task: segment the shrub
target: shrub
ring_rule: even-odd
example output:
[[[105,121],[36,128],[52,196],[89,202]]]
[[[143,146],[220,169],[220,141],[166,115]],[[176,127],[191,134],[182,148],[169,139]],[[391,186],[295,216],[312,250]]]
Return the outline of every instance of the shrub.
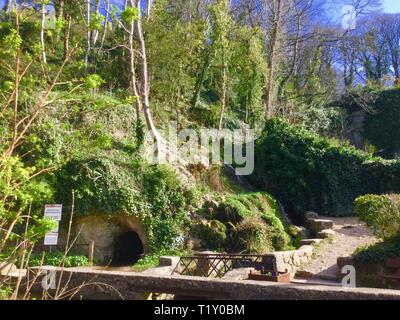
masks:
[[[82,255],[69,255],[65,256],[63,252],[53,252],[51,253],[45,253],[44,259],[43,261],[43,265],[52,266],[61,266],[64,259],[64,266],[68,268],[72,267],[89,266],[89,261],[87,257]],[[30,258],[28,263],[30,267],[41,266],[42,264],[42,254],[33,254]]]
[[[202,245],[209,248],[221,249],[226,247],[227,233],[226,235],[227,230],[226,226],[221,222],[217,220],[212,220],[205,224],[199,226],[198,231],[198,236],[201,237]]]
[[[380,242],[375,244],[358,248],[352,255],[355,263],[359,264],[368,263],[380,263],[392,258],[399,259],[400,257],[400,237],[396,237],[384,242]]]
[[[267,253],[273,250],[272,244],[270,239],[267,225],[262,221],[260,217],[254,216],[256,217],[248,217],[242,220],[237,226],[234,231],[232,235],[232,248],[234,252],[238,252],[257,253],[261,254],[263,253]]]
[[[360,151],[331,139],[324,138],[309,132],[300,127],[291,126],[285,121],[277,118],[268,121],[262,135],[256,143],[255,158],[255,170],[250,179],[256,187],[269,192],[282,201],[286,206],[289,212],[302,216],[305,211],[316,211],[329,216],[339,216],[352,215],[354,200],[357,196],[369,193],[376,193],[395,192],[399,190],[400,162],[396,161],[389,161],[374,157],[370,154]]]
[[[367,224],[367,226],[373,229],[375,235],[383,240],[387,240],[396,236],[400,235],[400,195],[366,195],[355,199],[355,212],[358,217]]]
[[[208,206],[205,210],[205,214],[208,219],[214,220],[211,235],[208,231],[200,235],[202,240],[207,242],[210,249],[217,249],[222,248],[215,245],[225,243],[225,247],[230,251],[237,252],[251,252],[264,253],[273,250],[281,250],[286,248],[290,245],[291,239],[287,232],[290,226],[283,221],[276,200],[268,194],[264,193],[246,193],[248,194],[231,195],[220,201],[216,208],[213,206]],[[212,234],[213,241],[208,240]],[[221,224],[225,225],[222,228]]]

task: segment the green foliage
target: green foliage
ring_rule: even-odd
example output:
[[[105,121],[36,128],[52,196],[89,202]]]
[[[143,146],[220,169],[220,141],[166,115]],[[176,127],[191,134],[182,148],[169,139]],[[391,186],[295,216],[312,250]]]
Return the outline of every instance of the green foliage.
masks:
[[[142,222],[146,230],[146,234],[150,247],[154,253],[166,248],[179,248],[183,246],[189,224],[189,213],[197,198],[194,191],[183,186],[174,173],[165,167],[148,165],[139,160],[132,161],[126,156],[114,154],[113,159],[104,156],[70,161],[58,175],[58,190],[57,197],[63,204],[71,204],[71,190],[75,190],[76,208],[77,215],[96,213],[110,214],[121,213],[138,217]]]
[[[288,233],[289,226],[286,224],[281,216],[276,200],[266,193],[248,193],[228,196],[220,202],[216,208],[212,206],[206,205],[204,214],[210,220],[208,225],[201,228],[202,232],[199,237],[208,245],[208,248],[217,249],[226,248],[234,252],[253,252],[264,253],[273,250],[281,250],[286,248],[290,245],[291,239]]]
[[[373,104],[369,107],[375,111],[372,113],[368,113],[365,122],[364,128],[365,138],[374,146],[379,150],[379,154],[386,158],[390,158],[397,157],[400,153],[400,88],[395,88],[397,89],[384,90],[376,92],[377,97]]]
[[[100,30],[103,22],[104,22],[105,18],[99,13],[92,13],[89,28],[91,30]]]
[[[400,237],[396,237],[384,242],[379,242],[375,244],[358,248],[352,255],[354,260],[356,264],[377,263],[381,263],[386,261],[388,259],[400,259]]]
[[[90,74],[92,75],[88,75],[85,80],[85,84],[86,88],[91,89],[95,89],[100,87],[105,81],[99,75],[95,74]]]
[[[369,193],[395,192],[400,189],[398,178],[400,174],[400,163],[395,161],[386,161],[333,140],[321,137],[297,126],[291,126],[286,122],[280,119],[273,119],[267,122],[264,132],[256,144],[255,157],[255,172],[250,178],[254,185],[271,193],[284,202],[288,211],[301,216],[305,211],[312,210],[330,216],[352,215],[354,199],[358,196]]]
[[[28,263],[30,267],[41,266],[55,266],[59,267],[59,266],[63,265],[67,268],[76,267],[86,266],[90,265],[89,261],[87,257],[82,255],[69,255],[65,256],[64,252],[46,252],[43,259],[42,254],[33,254],[31,255]]]
[[[212,220],[207,222],[207,223],[203,225],[199,225],[198,230],[198,235],[202,241],[202,245],[208,248],[214,248],[221,249],[226,247],[227,243],[227,233],[226,235],[227,230],[226,226],[221,222],[217,220]]]
[[[400,235],[400,197],[397,195],[366,195],[355,199],[355,212],[358,217],[367,224],[367,226],[372,228],[376,236],[384,240],[386,240]]]
[[[13,291],[12,288],[8,287],[1,287],[0,290],[0,300],[6,300],[11,296]]]
[[[133,266],[132,265],[132,270],[136,272],[140,272],[144,271],[148,269],[157,267],[159,264],[159,256],[157,255],[148,255],[141,259]]]
[[[139,18],[139,10],[136,8],[127,6],[123,12],[121,12],[121,19],[125,24],[129,24],[135,21]]]
[[[157,254],[153,254],[147,255],[141,259],[132,266],[132,270],[136,272],[141,272],[146,270],[150,268],[154,268],[158,266],[160,262],[159,259],[162,256],[186,256],[190,254],[188,251],[184,250],[162,249]]]

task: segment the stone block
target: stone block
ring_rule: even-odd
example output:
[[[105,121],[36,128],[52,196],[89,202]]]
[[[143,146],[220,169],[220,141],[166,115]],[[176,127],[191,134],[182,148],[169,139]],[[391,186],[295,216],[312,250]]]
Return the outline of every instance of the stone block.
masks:
[[[317,236],[319,237],[317,238],[325,239],[333,237],[336,235],[336,232],[330,229],[325,229],[327,230],[323,230],[319,232],[318,232]]]
[[[332,220],[320,219],[310,219],[309,221],[308,219],[308,224],[311,231],[316,234],[322,230],[331,229],[333,228],[333,222]]]
[[[319,216],[318,213],[311,211],[309,211],[305,213],[305,216],[306,220],[313,219],[318,219]]]

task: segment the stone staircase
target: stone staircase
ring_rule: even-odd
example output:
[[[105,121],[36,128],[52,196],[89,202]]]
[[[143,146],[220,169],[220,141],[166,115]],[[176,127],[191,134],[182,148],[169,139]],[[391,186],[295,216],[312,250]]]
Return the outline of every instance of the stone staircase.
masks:
[[[335,237],[336,233],[333,229],[334,227],[334,221],[327,219],[321,219],[317,213],[309,211],[305,213],[306,222],[305,224],[313,238],[301,240],[300,245],[302,246],[307,245],[316,246],[322,243],[326,239],[331,239]],[[296,277],[308,279],[313,278],[313,275],[306,271],[300,270],[296,273]],[[318,278],[321,279],[332,282],[333,285],[337,285],[336,284],[337,279],[329,274],[326,277],[322,276]]]
[[[306,218],[306,225],[316,239],[322,239],[330,238],[335,236],[335,232],[333,229],[334,224],[332,220],[324,219],[320,219],[318,214],[314,212],[306,212],[305,216]],[[309,241],[315,240],[315,239],[305,239]]]

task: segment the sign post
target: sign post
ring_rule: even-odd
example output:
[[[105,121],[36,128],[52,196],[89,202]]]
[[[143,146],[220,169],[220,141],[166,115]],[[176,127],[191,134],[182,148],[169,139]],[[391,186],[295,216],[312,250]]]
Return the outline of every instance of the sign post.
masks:
[[[44,245],[46,245],[50,246],[50,253],[53,246],[58,244],[59,228],[59,221],[61,221],[62,215],[62,205],[46,205],[45,208],[44,212],[44,216],[52,219],[56,221],[57,224],[55,228],[47,233],[46,234],[44,240]]]

